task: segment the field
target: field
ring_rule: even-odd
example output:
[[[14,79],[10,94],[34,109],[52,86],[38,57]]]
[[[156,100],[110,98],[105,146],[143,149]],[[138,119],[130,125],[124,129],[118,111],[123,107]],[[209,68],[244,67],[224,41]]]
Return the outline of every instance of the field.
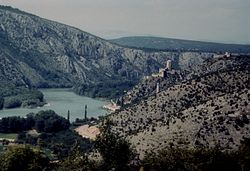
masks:
[[[17,135],[18,134],[13,134],[9,133],[11,134],[0,133],[0,139],[16,139]]]

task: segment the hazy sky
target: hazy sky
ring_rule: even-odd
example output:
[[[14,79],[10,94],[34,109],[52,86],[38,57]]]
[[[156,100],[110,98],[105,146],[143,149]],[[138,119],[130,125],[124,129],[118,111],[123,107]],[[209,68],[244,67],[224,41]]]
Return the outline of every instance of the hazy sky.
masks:
[[[239,43],[246,43],[250,44],[250,0],[0,0],[0,4],[5,5],[10,5],[32,13],[42,17],[54,20],[77,27],[83,30],[97,35],[104,38],[110,38],[133,35],[150,35],[177,38],[199,40]]]

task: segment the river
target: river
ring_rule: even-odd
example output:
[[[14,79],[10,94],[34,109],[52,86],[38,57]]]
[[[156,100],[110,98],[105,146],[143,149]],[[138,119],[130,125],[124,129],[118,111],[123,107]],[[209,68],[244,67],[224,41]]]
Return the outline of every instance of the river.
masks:
[[[35,108],[31,109],[27,108],[20,108],[8,109],[0,110],[0,118],[12,116],[26,116],[26,114],[31,113],[37,113],[38,111],[45,110],[53,110],[58,114],[66,118],[68,110],[70,111],[70,120],[74,122],[76,118],[82,118],[84,117],[85,105],[87,105],[87,111],[88,117],[96,117],[101,115],[105,115],[107,112],[106,110],[102,109],[102,106],[108,103],[107,101],[96,99],[91,98],[77,95],[69,89],[40,89],[40,91],[44,94],[44,98],[47,104],[42,107]]]

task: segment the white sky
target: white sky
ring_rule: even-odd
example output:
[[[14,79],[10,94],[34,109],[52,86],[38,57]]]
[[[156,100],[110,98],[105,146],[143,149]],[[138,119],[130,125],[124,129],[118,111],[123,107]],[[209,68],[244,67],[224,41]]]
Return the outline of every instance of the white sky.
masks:
[[[231,43],[244,43],[250,44],[250,0],[0,0],[0,5],[10,5],[25,11],[30,12],[44,18],[54,20],[77,27],[83,30],[104,38],[114,38],[123,36],[144,35],[160,36],[165,37],[187,39],[213,41]]]

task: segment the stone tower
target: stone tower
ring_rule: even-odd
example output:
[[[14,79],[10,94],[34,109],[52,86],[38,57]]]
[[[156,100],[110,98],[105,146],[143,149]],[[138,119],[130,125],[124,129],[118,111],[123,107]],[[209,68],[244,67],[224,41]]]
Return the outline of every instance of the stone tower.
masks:
[[[166,67],[168,70],[172,70],[172,61],[171,60],[167,60],[167,64]]]

